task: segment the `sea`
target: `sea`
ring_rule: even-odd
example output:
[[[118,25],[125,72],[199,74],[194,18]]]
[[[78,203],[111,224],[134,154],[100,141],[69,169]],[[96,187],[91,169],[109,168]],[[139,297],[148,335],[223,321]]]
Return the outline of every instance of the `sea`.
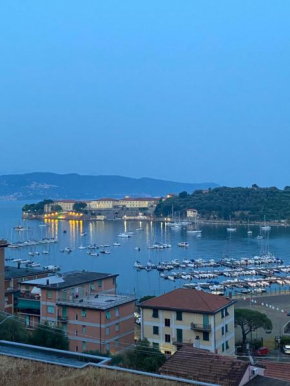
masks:
[[[202,231],[202,238],[187,234],[186,229],[172,229],[163,222],[115,221],[74,221],[56,220],[47,222],[45,227],[41,220],[22,220],[22,206],[30,202],[12,201],[0,201],[0,238],[6,238],[11,242],[54,237],[58,237],[58,243],[48,245],[44,244],[16,249],[6,248],[6,258],[25,259],[31,259],[42,266],[53,265],[61,266],[61,272],[80,270],[85,270],[118,274],[117,284],[119,293],[128,294],[134,293],[137,298],[147,295],[158,295],[183,286],[184,280],[178,279],[174,282],[161,278],[159,272],[155,270],[147,271],[133,269],[134,262],[138,260],[142,264],[146,265],[149,260],[156,264],[165,261],[189,259],[219,260],[226,256],[237,259],[259,255],[266,247],[275,257],[283,259],[284,264],[290,264],[290,227],[280,226],[272,226],[266,246],[265,239],[257,241],[256,237],[260,232],[259,226],[250,226],[253,233],[252,237],[247,236],[247,226],[238,226],[237,231],[229,234],[225,226],[199,224]],[[103,245],[109,243],[111,254],[101,254],[97,257],[88,255],[86,249],[80,250],[80,246],[87,246],[92,244]],[[160,250],[148,249],[156,242],[171,244],[171,248]],[[132,238],[125,239],[117,237],[119,233],[133,231]],[[18,225],[28,226],[30,230],[20,232],[13,230]],[[176,245],[182,241],[190,243],[188,248],[181,248]],[[59,252],[65,248],[71,248],[72,252],[68,254]],[[30,257],[28,253],[38,251],[39,255]],[[6,265],[17,266],[11,261],[6,261]],[[113,242],[119,242],[121,246],[113,246]],[[47,250],[49,254],[42,254],[42,250]],[[135,231],[142,226],[143,231]]]

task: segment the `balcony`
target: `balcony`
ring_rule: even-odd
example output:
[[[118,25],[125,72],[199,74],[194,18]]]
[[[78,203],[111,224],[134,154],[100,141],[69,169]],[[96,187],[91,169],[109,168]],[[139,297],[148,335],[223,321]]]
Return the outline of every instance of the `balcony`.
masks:
[[[67,323],[68,319],[67,316],[63,316],[59,315],[57,317],[58,321],[63,323]]]
[[[206,332],[210,332],[211,330],[211,325],[205,324],[203,324],[191,323],[191,330],[198,331]]]

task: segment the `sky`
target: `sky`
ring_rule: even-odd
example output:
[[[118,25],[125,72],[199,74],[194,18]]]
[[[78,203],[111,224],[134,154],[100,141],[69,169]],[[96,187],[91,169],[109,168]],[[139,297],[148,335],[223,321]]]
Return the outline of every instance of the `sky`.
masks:
[[[248,186],[252,184],[283,187],[290,184],[289,166],[290,162],[290,4],[289,0],[225,0],[221,1],[213,0],[49,0],[2,0],[0,6],[0,170],[0,174],[45,171],[60,173],[109,174],[136,177],[149,177],[186,182],[203,182],[208,181],[231,186]]]

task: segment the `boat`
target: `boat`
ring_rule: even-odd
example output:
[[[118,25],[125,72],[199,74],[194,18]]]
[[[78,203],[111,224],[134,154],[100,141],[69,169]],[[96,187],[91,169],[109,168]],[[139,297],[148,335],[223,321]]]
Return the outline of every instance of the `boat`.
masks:
[[[271,229],[271,227],[266,224],[266,216],[264,216],[264,224],[265,225],[261,226],[261,230],[264,231],[270,231]]]
[[[189,243],[187,242],[179,242],[177,245],[180,247],[185,247],[185,248],[189,247]]]
[[[79,235],[82,237],[86,236],[88,234],[85,232],[83,232]]]
[[[139,247],[135,247],[135,250],[140,251],[142,249]]]
[[[117,235],[118,237],[123,238],[129,238],[132,236],[130,234],[126,233],[121,233]]]
[[[136,262],[134,264],[134,268],[141,269],[145,268],[144,265],[142,265],[137,259]]]
[[[98,257],[100,255],[97,253],[90,253],[89,252],[90,256]]]
[[[249,229],[249,219],[248,221],[248,227],[247,234],[248,236],[252,236],[253,232]]]
[[[64,252],[71,253],[72,251],[72,249],[68,247],[67,246],[64,250]]]
[[[227,232],[231,232],[229,233],[233,232],[236,232],[237,229],[233,227],[232,228],[231,221],[231,216],[230,218],[229,227],[227,228]]]
[[[197,235],[201,235],[202,231],[200,230],[199,229],[198,220],[198,216],[195,216],[195,224],[193,229],[188,229],[187,232],[189,234]]]
[[[59,271],[61,269],[60,266],[50,265],[46,266],[44,266],[43,269],[56,272],[57,271]]]
[[[19,231],[27,231],[31,228],[27,227],[25,227],[21,225],[19,225],[14,227],[13,226],[13,230],[21,232]]]
[[[43,250],[42,253],[43,254],[47,255],[48,253],[49,255],[49,251],[45,250]]]
[[[138,228],[134,231],[144,231],[144,230],[141,226],[140,228]]]
[[[113,243],[113,246],[121,246],[121,244],[117,242]]]

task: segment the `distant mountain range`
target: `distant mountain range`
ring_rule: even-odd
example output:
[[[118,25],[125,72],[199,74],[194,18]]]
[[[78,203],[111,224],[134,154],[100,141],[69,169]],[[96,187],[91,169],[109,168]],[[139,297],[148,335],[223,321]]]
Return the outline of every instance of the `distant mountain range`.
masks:
[[[217,187],[218,185],[214,183],[183,183],[147,178],[142,178],[138,179],[119,176],[108,175],[94,176],[74,174],[59,174],[39,172],[35,173],[12,175],[4,175],[0,176],[0,200],[40,200],[49,198],[52,199],[88,199],[105,197],[120,198],[128,195],[134,197],[149,197],[164,196],[169,193],[178,193],[182,191],[186,191],[190,193],[198,189],[204,189]]]

